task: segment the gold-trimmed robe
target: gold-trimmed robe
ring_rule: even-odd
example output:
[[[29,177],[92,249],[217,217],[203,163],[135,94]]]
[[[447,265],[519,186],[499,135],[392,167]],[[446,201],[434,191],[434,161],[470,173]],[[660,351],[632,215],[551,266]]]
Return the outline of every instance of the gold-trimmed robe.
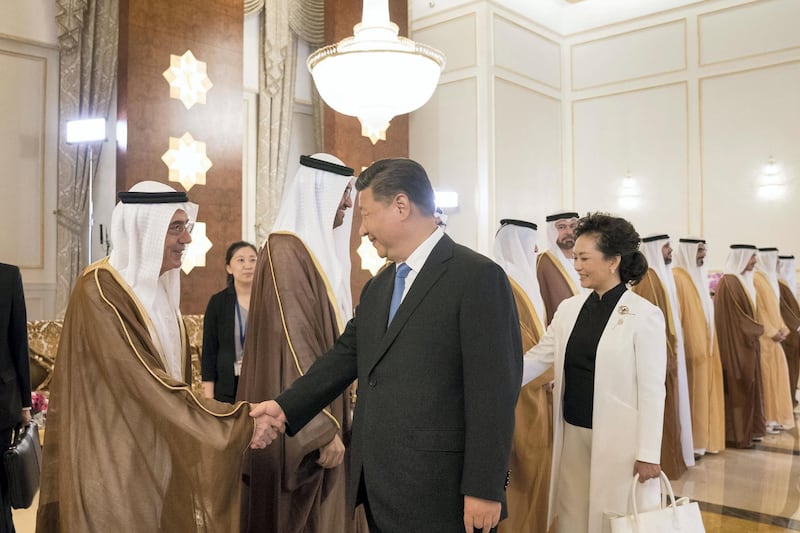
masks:
[[[663,429],[661,445],[661,468],[670,480],[677,480],[687,469],[683,456],[679,412],[678,372],[677,349],[677,336],[666,288],[652,268],[648,268],[647,272],[640,282],[633,286],[632,290],[660,309],[665,319],[667,361],[665,383],[666,392],[665,401]]]
[[[329,282],[312,253],[297,235],[287,232],[270,233],[259,255],[252,290],[242,369],[236,399],[257,402],[272,399],[286,389],[332,346],[343,327]],[[341,396],[292,438],[281,435],[267,449],[247,451],[243,468],[242,509],[242,532],[263,533],[325,532],[341,533],[353,530],[355,523],[347,510],[345,498],[345,472],[347,461],[331,470],[318,466],[319,450],[338,434],[347,446],[351,429],[351,403],[349,393]]]
[[[792,396],[789,391],[789,375],[786,357],[782,344],[771,339],[780,331],[787,329],[781,316],[779,302],[772,287],[767,278],[762,272],[755,272],[754,281],[757,297],[757,320],[764,325],[764,332],[760,337],[761,355],[760,359],[763,385],[764,413],[767,422],[775,422],[788,429],[794,427]]]
[[[725,402],[726,447],[749,448],[753,446],[752,439],[766,434],[763,406],[759,338],[764,332],[764,326],[756,320],[755,303],[738,277],[731,274],[725,274],[720,278],[714,298],[715,310],[715,325],[722,364]]]
[[[722,385],[722,369],[716,340],[714,334],[713,323],[710,327],[705,314],[701,297],[689,273],[684,268],[674,267],[672,271],[675,282],[679,305],[679,314],[682,328],[686,358],[694,445],[695,450],[704,449],[715,454],[725,448],[724,413],[724,395]]]
[[[782,280],[779,280],[781,315],[790,333],[783,343],[784,350],[786,355],[789,378],[789,386],[793,404],[797,405],[796,395],[796,391],[800,377],[800,333],[797,332],[800,327],[800,305],[790,286]]]
[[[521,388],[515,410],[515,425],[510,462],[510,479],[506,494],[509,516],[498,524],[498,533],[547,533],[548,501],[551,469],[553,434],[553,406],[552,389],[549,385],[555,376],[552,368]],[[541,322],[527,294],[513,279],[509,278],[519,318],[524,353],[537,344],[543,333]]]
[[[236,531],[239,524],[239,469],[243,453],[252,437],[254,422],[245,403],[233,405],[195,396],[188,384],[172,378],[165,369],[164,356],[157,350],[148,330],[153,325],[131,288],[105,259],[86,268],[72,292],[60,338],[50,395],[37,522],[37,533],[71,532],[80,533],[134,532],[151,533]],[[188,343],[184,334],[184,379],[189,379]]]
[[[540,286],[540,290],[546,313],[545,326],[549,325],[559,305],[562,301],[579,293],[579,289],[572,278],[565,270],[564,266],[552,252],[548,250],[537,256],[537,278]]]

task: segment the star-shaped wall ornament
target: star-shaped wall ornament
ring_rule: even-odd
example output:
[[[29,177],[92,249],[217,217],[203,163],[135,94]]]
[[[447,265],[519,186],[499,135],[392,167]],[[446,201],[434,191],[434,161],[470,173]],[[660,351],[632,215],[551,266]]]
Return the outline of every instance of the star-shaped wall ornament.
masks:
[[[206,267],[206,254],[213,245],[206,235],[206,223],[200,222],[196,222],[191,233],[192,241],[185,250],[181,268],[185,274],[189,274],[195,267]]]
[[[178,182],[188,191],[196,184],[205,185],[206,181],[206,173],[213,164],[206,154],[206,144],[200,141],[196,141],[188,131],[181,138],[169,137],[169,149],[163,155],[161,159],[169,169],[169,181]]]
[[[362,236],[362,241],[357,250],[357,253],[361,259],[361,268],[369,271],[374,276],[386,263],[386,259],[379,256],[376,249],[367,236]]]
[[[195,58],[191,51],[187,50],[182,56],[170,55],[170,67],[162,73],[170,86],[170,97],[181,100],[188,110],[196,103],[206,104],[206,94],[213,85],[207,75],[206,63]]]

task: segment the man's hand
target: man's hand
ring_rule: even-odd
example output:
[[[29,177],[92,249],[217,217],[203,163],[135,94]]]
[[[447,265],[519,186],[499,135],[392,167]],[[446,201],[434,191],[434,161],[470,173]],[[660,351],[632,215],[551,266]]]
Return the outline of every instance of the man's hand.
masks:
[[[28,409],[24,409],[22,410],[22,414],[21,421],[23,425],[26,425],[30,423],[32,419],[31,411],[28,407]]]
[[[476,529],[484,533],[488,533],[492,528],[496,527],[500,519],[501,509],[501,503],[495,501],[482,499],[475,497],[464,495],[464,524],[466,533],[473,533]]]
[[[341,439],[337,433],[329,443],[319,449],[320,455],[317,463],[324,468],[329,469],[338,466],[343,462],[345,451],[344,445]]]
[[[661,470],[660,465],[656,464],[639,461],[636,461],[634,465],[634,474],[639,473],[639,481],[642,483],[650,479],[659,478]]]
[[[264,448],[272,442],[277,437],[279,433],[283,433],[285,429],[286,418],[280,405],[272,399],[258,404],[251,404],[250,416],[255,418],[256,427],[250,445],[251,449],[260,449]]]
[[[779,343],[785,340],[786,335],[784,334],[782,330],[779,330],[775,335],[770,338],[774,341],[774,342]]]

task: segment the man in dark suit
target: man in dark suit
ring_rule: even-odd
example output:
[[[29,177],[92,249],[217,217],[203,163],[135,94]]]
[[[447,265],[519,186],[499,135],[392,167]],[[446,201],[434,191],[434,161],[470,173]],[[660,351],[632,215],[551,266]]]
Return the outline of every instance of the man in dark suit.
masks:
[[[0,263],[0,451],[5,450],[11,442],[14,426],[21,422],[30,422],[31,394],[26,311],[21,275],[18,267],[11,265]],[[0,533],[13,532],[14,528],[12,520],[5,468],[0,460],[0,529]]]
[[[358,389],[353,428],[348,501],[352,508],[363,502],[372,532],[427,531],[445,533],[489,531],[506,515],[505,492],[514,422],[514,409],[521,382],[521,345],[519,323],[510,286],[503,270],[489,259],[453,242],[435,223],[433,189],[422,166],[406,158],[376,161],[356,180],[362,218],[361,233],[369,238],[380,254],[395,262],[365,285],[356,314],[334,346],[283,394],[253,410],[252,415],[268,414],[292,436],[357,377]]]

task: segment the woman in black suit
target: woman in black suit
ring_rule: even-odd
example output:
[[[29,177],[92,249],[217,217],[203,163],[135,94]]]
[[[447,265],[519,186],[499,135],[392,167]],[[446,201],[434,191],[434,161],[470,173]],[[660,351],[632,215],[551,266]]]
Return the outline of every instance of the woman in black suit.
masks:
[[[239,241],[229,246],[226,255],[226,269],[228,273],[228,286],[211,297],[204,316],[201,368],[203,392],[206,397],[234,404],[241,366],[242,354],[246,331],[251,289],[257,258],[256,248],[248,242]]]

